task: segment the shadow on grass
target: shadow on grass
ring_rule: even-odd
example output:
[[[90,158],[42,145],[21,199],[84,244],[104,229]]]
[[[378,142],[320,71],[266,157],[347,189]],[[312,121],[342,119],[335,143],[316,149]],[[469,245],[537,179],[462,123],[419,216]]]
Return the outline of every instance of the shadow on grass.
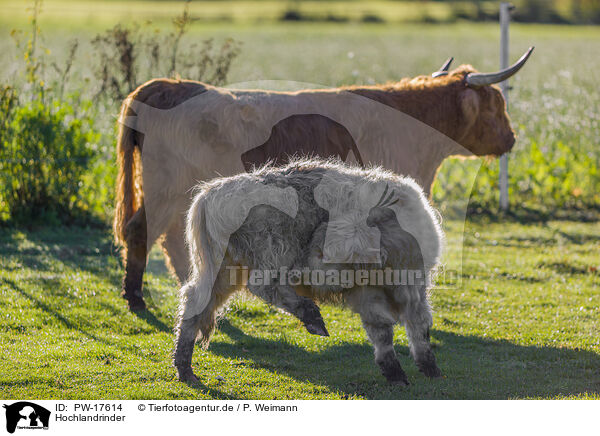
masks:
[[[110,230],[103,231],[95,228],[72,228],[61,227],[53,228],[49,227],[27,232],[26,237],[27,243],[26,247],[19,246],[21,238],[17,236],[21,231],[13,229],[0,229],[0,256],[14,257],[17,261],[14,265],[8,265],[2,268],[8,271],[13,271],[25,268],[40,271],[63,273],[63,266],[71,270],[85,272],[100,277],[108,282],[114,288],[116,292],[120,292],[123,271],[120,267],[119,249],[113,244]],[[159,275],[166,275],[170,274],[162,258],[151,254],[146,271]],[[152,304],[152,295],[145,280],[144,282],[145,294],[149,304]],[[156,323],[156,319],[147,318],[147,320],[164,331],[164,323],[161,327]],[[34,281],[57,280],[57,278],[48,279],[38,276]],[[61,296],[71,298],[70,294]],[[123,308],[127,307],[124,301]]]
[[[131,312],[136,316],[141,319],[145,321],[152,326],[158,331],[168,333],[172,332],[173,329],[168,326],[154,315],[151,311],[147,310],[137,311]]]
[[[195,390],[195,391],[203,393],[210,396],[211,399],[222,400],[239,400],[244,398],[226,393],[222,391],[206,385],[200,381],[192,383],[193,382],[186,382],[185,384],[190,388]]]
[[[224,318],[219,323],[218,329],[234,340],[234,344],[218,342],[211,343],[207,351],[228,359],[248,359],[252,361],[251,367],[260,368],[275,373],[284,374],[300,382],[307,382],[317,385],[325,386],[341,393],[343,397],[358,396],[366,398],[376,398],[375,385],[384,387],[386,392],[401,391],[400,387],[388,385],[380,374],[373,357],[373,350],[370,344],[345,344],[332,346],[321,352],[312,352],[284,340],[278,340],[259,338],[247,335]],[[404,347],[396,347],[399,354],[408,356],[408,349]]]
[[[570,396],[581,394],[600,394],[600,355],[588,351],[539,346],[522,346],[503,340],[490,340],[476,336],[464,335],[433,329],[434,351],[445,378],[432,380],[418,373],[406,347],[396,345],[396,350],[403,367],[409,376],[412,385],[407,388],[387,385],[373,359],[373,350],[370,344],[337,344],[318,352],[311,352],[288,342],[248,336],[228,321],[222,320],[218,329],[234,340],[234,344],[219,342],[212,343],[207,351],[229,359],[249,359],[255,367],[266,369],[274,373],[284,374],[298,381],[321,385],[339,393],[344,398],[356,396],[369,399],[505,399],[512,398]]]
[[[140,357],[149,358],[149,357],[134,346],[127,345],[106,339],[84,328],[80,325],[75,323],[61,314],[48,304],[45,303],[35,296],[24,290],[13,281],[6,278],[0,279],[13,290],[33,303],[37,307],[58,321],[66,328],[70,330],[74,330],[80,333],[90,339],[103,344],[114,347],[122,351],[122,352],[134,354]],[[162,324],[152,314],[148,315],[148,320],[152,320],[153,319],[160,324]]]
[[[106,232],[96,229],[58,227],[54,228],[44,228],[26,233],[27,246],[20,246],[21,238],[17,236],[20,232],[13,229],[4,229],[0,231],[0,255],[12,256],[17,257],[22,266],[40,271],[45,270],[52,271],[55,267],[54,263],[58,262],[69,268],[96,274],[102,274],[118,286],[120,278],[114,268],[118,251],[111,241],[110,232]]]
[[[136,347],[112,341],[97,335],[82,327],[61,314],[49,305],[40,300],[30,293],[24,290],[13,281],[5,278],[0,279],[0,280],[18,293],[32,302],[37,307],[43,310],[49,315],[59,321],[66,329],[73,330],[92,340],[118,349],[123,353],[136,355],[138,358],[157,360],[150,357]],[[211,398],[227,400],[236,399],[236,397],[200,383],[187,385],[193,389],[211,396]],[[150,311],[136,312],[137,317],[144,320],[158,331],[170,333],[171,329],[154,315]],[[5,387],[14,386],[21,386],[30,384],[32,380],[24,380],[26,381],[2,382]],[[170,364],[170,360],[165,362],[166,366]],[[161,357],[157,361],[164,361]],[[119,314],[117,310],[113,312]],[[109,306],[104,303],[103,306]]]
[[[18,259],[18,265],[9,270],[21,269],[24,267],[39,271],[53,272],[57,262],[75,271],[84,271],[108,280],[111,286],[116,290],[120,289],[120,273],[111,258],[117,256],[117,251],[113,245],[108,233],[93,229],[77,228],[71,229],[61,228],[45,228],[34,231],[28,232],[26,236],[28,247],[19,247],[19,238],[14,230],[8,229],[0,233],[0,254],[15,255]],[[95,340],[99,340],[97,336],[75,325],[47,304],[26,291],[11,280],[3,279],[9,286],[57,319],[69,329],[77,329],[87,336]],[[56,295],[73,300],[79,300],[75,294],[57,291],[62,277],[62,267],[58,276],[49,278],[40,276],[24,279],[41,283],[48,289],[53,289]],[[135,312],[135,316],[145,321],[158,331],[170,333],[172,329],[159,319],[150,311]],[[95,303],[115,316],[123,316],[123,310],[126,304],[119,308],[99,300]]]

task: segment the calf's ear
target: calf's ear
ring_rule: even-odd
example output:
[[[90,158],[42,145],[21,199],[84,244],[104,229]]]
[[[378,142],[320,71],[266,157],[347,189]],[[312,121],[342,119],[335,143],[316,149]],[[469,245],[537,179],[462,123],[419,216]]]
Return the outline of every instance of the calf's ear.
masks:
[[[471,126],[476,120],[479,114],[480,108],[480,98],[477,92],[473,89],[467,88],[462,93],[460,97],[460,106],[463,113],[464,119]]]

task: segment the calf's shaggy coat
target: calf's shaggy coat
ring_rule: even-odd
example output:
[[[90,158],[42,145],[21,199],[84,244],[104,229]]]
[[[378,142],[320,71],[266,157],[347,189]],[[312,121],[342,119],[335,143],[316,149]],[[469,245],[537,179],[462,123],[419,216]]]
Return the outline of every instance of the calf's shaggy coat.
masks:
[[[235,291],[245,286],[251,293],[297,317],[312,334],[328,335],[315,302],[324,301],[341,302],[360,315],[364,328],[375,349],[375,360],[389,382],[409,384],[393,349],[393,326],[399,322],[406,328],[412,356],[422,372],[431,378],[441,375],[430,347],[429,334],[432,318],[427,295],[430,274],[437,267],[443,243],[443,236],[438,219],[421,189],[413,180],[376,167],[365,169],[347,166],[338,161],[294,160],[285,167],[262,167],[248,174],[216,179],[202,184],[188,213],[186,234],[192,265],[190,280],[180,289],[180,305],[174,361],[181,381],[196,381],[191,365],[195,340],[207,347],[214,327],[216,313]],[[370,279],[341,288],[338,283],[286,281],[275,275],[261,281],[232,280],[232,267],[246,267],[251,271],[280,271],[380,271],[385,268],[397,271],[412,271],[423,280],[381,282]],[[378,229],[375,260],[360,256],[373,247],[373,229]]]

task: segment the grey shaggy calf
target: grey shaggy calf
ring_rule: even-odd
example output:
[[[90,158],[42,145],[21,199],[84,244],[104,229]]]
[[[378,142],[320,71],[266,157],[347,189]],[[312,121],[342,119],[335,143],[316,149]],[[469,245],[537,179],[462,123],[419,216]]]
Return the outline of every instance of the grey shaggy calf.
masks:
[[[342,303],[360,315],[364,328],[375,349],[375,360],[389,382],[408,385],[408,380],[395,354],[393,346],[393,326],[399,322],[406,328],[412,356],[420,370],[429,377],[441,376],[431,349],[429,335],[432,319],[427,293],[431,275],[438,263],[443,243],[443,236],[438,219],[419,186],[411,178],[401,177],[380,168],[361,169],[330,160],[307,159],[294,161],[281,168],[266,166],[247,174],[213,180],[200,186],[188,214],[186,239],[189,245],[192,270],[189,281],[180,289],[180,308],[176,331],[177,336],[174,362],[181,381],[198,381],[190,366],[196,338],[207,347],[214,328],[217,312],[234,292],[245,287],[253,294],[297,317],[310,333],[328,336],[316,302],[326,301]],[[298,272],[322,274],[327,280],[299,280]],[[248,269],[250,280],[235,273],[240,267]],[[338,279],[349,273],[356,279],[342,284]],[[253,280],[253,272],[270,272],[260,277]]]

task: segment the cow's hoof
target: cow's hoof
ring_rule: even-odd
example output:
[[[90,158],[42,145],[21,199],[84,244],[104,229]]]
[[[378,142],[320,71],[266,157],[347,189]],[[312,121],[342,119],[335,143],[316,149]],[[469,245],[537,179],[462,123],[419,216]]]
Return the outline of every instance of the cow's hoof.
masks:
[[[129,299],[128,302],[129,309],[134,312],[136,312],[143,311],[147,309],[146,305],[143,299]]]
[[[199,379],[195,376],[191,367],[187,367],[189,368],[179,368],[177,369],[178,373],[178,377],[181,382],[188,383],[193,383],[191,384],[199,383]]]
[[[133,293],[129,293],[123,292],[122,297],[127,300],[128,306],[131,311],[141,311],[146,310],[146,305],[141,291],[134,291]]]

